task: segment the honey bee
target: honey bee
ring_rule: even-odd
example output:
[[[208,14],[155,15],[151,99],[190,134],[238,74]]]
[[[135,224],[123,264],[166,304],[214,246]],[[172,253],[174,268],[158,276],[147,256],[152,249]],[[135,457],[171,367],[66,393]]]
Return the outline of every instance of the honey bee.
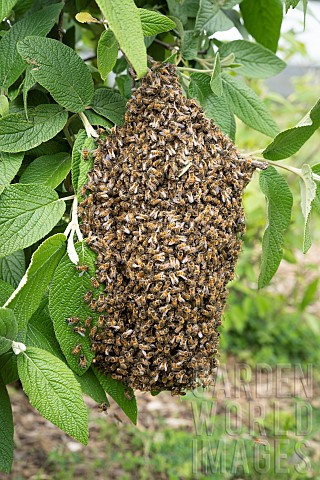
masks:
[[[80,353],[82,349],[82,345],[80,344],[78,344],[72,351],[72,355],[76,355]]]
[[[89,267],[86,265],[76,265],[75,268],[77,271],[83,272],[88,271]]]
[[[68,324],[68,326],[76,325],[78,322],[79,324],[80,318],[78,317],[68,317],[66,320]]]
[[[129,389],[126,389],[124,392],[125,397],[129,400],[132,400],[133,396]]]
[[[85,337],[86,329],[83,327],[75,327],[73,330],[74,332],[79,334],[80,336]]]
[[[92,277],[91,276],[91,280],[90,278],[93,287],[97,289],[98,287],[99,289],[100,284],[96,278]]]
[[[108,408],[108,404],[106,402],[102,402],[104,403],[99,404],[99,410],[102,412],[107,412]]]
[[[92,317],[89,316],[85,321],[85,326],[86,328],[90,328],[92,321]]]
[[[84,355],[82,354],[81,353],[79,360],[79,364],[80,368],[85,369],[87,366],[87,361]]]
[[[90,290],[84,295],[83,299],[85,303],[89,304],[92,298],[92,291]]]
[[[93,297],[90,303],[90,307],[92,311],[98,310],[97,309],[97,300],[94,298]]]

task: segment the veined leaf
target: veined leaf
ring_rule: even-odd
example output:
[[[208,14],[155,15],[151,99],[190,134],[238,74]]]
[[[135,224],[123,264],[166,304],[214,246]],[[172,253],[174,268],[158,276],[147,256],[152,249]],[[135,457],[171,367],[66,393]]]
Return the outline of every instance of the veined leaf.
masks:
[[[104,390],[100,384],[97,378],[93,372],[91,368],[85,372],[85,374],[81,376],[74,374],[76,379],[79,383],[83,392],[88,395],[99,404],[104,403],[109,404],[107,397]]]
[[[269,144],[263,152],[263,156],[268,159],[275,160],[280,160],[291,156],[296,153],[320,126],[320,99],[311,110],[297,125],[278,134],[270,145]]]
[[[65,202],[59,200],[57,193],[49,187],[38,185],[29,185],[15,184],[7,187],[0,197],[0,257],[6,256],[16,251],[31,245],[49,233],[62,216],[65,210]]]
[[[312,209],[313,208],[318,212],[316,213],[320,214],[320,182],[317,181],[316,184],[316,195],[312,205]],[[314,173],[320,176],[320,163],[316,164],[311,167],[313,172]]]
[[[234,55],[234,63],[242,64],[237,69],[237,73],[252,78],[267,78],[275,75],[281,72],[285,68],[286,63],[269,50],[261,45],[244,40],[237,40],[221,44],[219,48],[220,55],[222,59],[233,53]]]
[[[12,294],[14,290],[13,286],[5,281],[1,279],[0,280],[0,306],[4,305],[5,303]]]
[[[62,109],[59,105],[51,104],[46,104],[27,109],[29,118],[27,121],[24,115],[17,113],[10,114],[0,119],[0,150],[6,152],[19,152],[28,150],[41,144],[54,137],[64,126],[68,118],[68,113]]]
[[[100,73],[102,79],[105,80],[110,72],[111,72],[116,63],[118,54],[118,43],[116,39],[112,30],[109,29],[101,34],[98,44],[97,51],[97,66]]]
[[[46,294],[42,299],[38,309],[34,312],[27,325],[26,340],[26,345],[40,348],[49,352],[64,362],[65,359],[55,336],[53,324],[49,314],[48,303],[48,297]]]
[[[111,2],[108,0],[97,0],[97,3],[107,21],[109,26],[114,33],[119,43],[120,47],[132,65],[137,74],[138,78],[140,78],[147,73],[147,56],[139,12],[133,0],[114,0]]]
[[[93,157],[92,153],[97,147],[95,142],[92,137],[86,137],[86,138],[83,144],[82,149],[88,149],[88,157],[86,160],[82,154],[81,154],[79,166],[79,170],[78,185],[77,189],[75,191],[80,197],[81,187],[88,182],[88,172],[92,169],[93,165]]]
[[[277,134],[279,130],[270,113],[256,93],[249,87],[242,82],[228,74],[222,72],[222,76],[224,91],[227,97],[230,108],[237,117],[247,125],[256,130],[261,132],[266,135],[273,137]]]
[[[6,18],[13,8],[17,2],[17,0],[2,0],[0,3],[0,22],[1,22]]]
[[[14,178],[18,172],[21,166],[23,160],[24,154],[23,152],[17,153],[12,153],[0,152],[0,188],[3,187],[8,186]]]
[[[27,271],[20,284],[15,294],[6,306],[10,308],[15,312],[19,325],[19,329],[25,327],[28,321],[39,306],[42,298],[53,276],[55,270],[66,250],[66,237],[62,234],[57,234],[50,237],[43,242],[34,253]]]
[[[44,9],[37,12],[24,18],[12,26],[3,37],[0,43],[0,56],[1,60],[0,67],[0,85],[7,90],[19,77],[26,67],[26,64],[20,56],[16,48],[19,41],[30,35],[44,36],[48,34],[55,22],[64,3],[57,3],[52,5],[47,5]]]
[[[78,191],[78,182],[80,170],[80,163],[82,156],[82,152],[86,139],[88,138],[85,130],[80,130],[77,135],[76,139],[73,146],[72,153],[72,168],[71,166],[72,174],[72,182],[75,193],[76,192]]]
[[[7,256],[0,258],[0,278],[11,285],[15,288],[17,287],[19,283],[25,272],[25,258],[23,250],[19,250]]]
[[[266,170],[260,173],[260,188],[266,197],[267,205],[267,224],[262,243],[262,255],[261,266],[258,284],[260,289],[267,286],[277,270],[283,256],[284,234],[290,224],[293,199],[292,194],[284,177],[273,167],[269,166]]]
[[[281,0],[268,0],[268,3],[264,0],[243,0],[240,5],[240,9],[242,14],[245,26],[249,33],[261,44],[272,51],[276,53],[278,44],[283,15],[283,5]]]
[[[0,95],[0,115],[3,116],[7,115],[9,112],[9,103],[8,99],[6,95]]]
[[[201,31],[205,31],[209,37],[210,36],[219,31],[225,31],[230,29],[234,27],[233,23],[225,14],[220,8],[219,2],[213,2],[209,0],[200,0],[199,10],[197,14],[195,26],[195,30]]]
[[[139,8],[138,11],[140,15],[140,18],[142,26],[143,36],[151,36],[156,35],[159,33],[166,32],[172,30],[176,25],[171,19],[163,15],[156,11]]]
[[[286,14],[291,6],[294,9],[299,4],[300,0],[285,0],[286,8]]]
[[[189,88],[189,95],[197,99],[203,108],[206,114],[210,118],[212,118],[225,134],[231,136],[232,126],[232,116],[225,95],[219,97],[213,93],[210,84],[210,75],[203,73],[192,73],[190,77],[191,80]]]
[[[5,308],[0,308],[0,355],[4,354],[11,349],[12,343],[16,336],[18,332],[18,327],[16,319],[14,313],[11,309]]]
[[[126,109],[126,100],[118,93],[110,89],[106,88],[101,88],[96,90],[93,98],[92,105],[93,110],[97,113],[105,117],[110,120],[114,123],[118,125],[123,124],[124,120],[124,116]]]
[[[26,351],[18,355],[18,368],[20,380],[32,406],[38,410],[42,416],[74,438],[85,445],[88,443],[88,413],[82,397],[82,393],[80,387],[73,374],[63,362],[49,352],[33,347],[28,347]]]
[[[221,72],[220,59],[219,51],[215,56],[212,75],[211,74],[210,86],[213,93],[220,97],[222,95],[223,91]]]
[[[33,183],[34,184],[42,184],[50,187],[55,188],[65,179],[71,168],[71,160],[70,156],[66,151],[51,155],[46,155],[39,157],[29,164],[27,168],[24,171],[20,179],[20,183],[27,184]]]
[[[303,253],[307,252],[311,246],[310,223],[310,216],[313,202],[316,196],[317,187],[316,183],[313,179],[312,173],[313,173],[311,168],[308,164],[304,164],[301,169],[300,185],[301,203],[301,209],[304,217],[305,223],[304,227],[303,248]]]
[[[90,290],[95,290],[92,296],[98,296],[99,290],[92,289],[91,277],[95,276],[95,255],[83,242],[75,245],[76,250],[79,256],[79,264],[89,266],[88,271],[83,272],[79,272],[66,254],[62,259],[56,270],[50,289],[49,298],[49,304],[50,314],[53,321],[56,337],[71,369],[79,375],[83,375],[90,366],[95,354],[91,351],[91,343],[89,339],[89,334],[90,330],[86,329],[85,337],[74,331],[74,325],[68,325],[68,318],[77,316],[80,320],[76,326],[83,326],[85,321],[88,317],[92,317],[92,327],[96,324],[98,317],[98,313],[91,310],[90,306],[84,302],[84,295]],[[80,344],[82,348],[81,353],[86,357],[87,367],[83,369],[79,364],[80,352],[76,355],[72,354],[73,349]]]
[[[11,471],[12,464],[13,460],[14,444],[14,429],[12,412],[10,399],[5,385],[2,379],[0,374],[0,423],[1,427],[0,444],[0,471],[8,473]]]
[[[54,39],[34,36],[28,36],[27,38],[19,42],[17,46],[18,51],[24,60],[35,67],[31,71],[34,79],[41,85],[48,90],[56,102],[71,111],[77,113],[83,111],[90,102],[93,96],[94,90],[93,82],[91,74],[87,66],[81,58],[73,49]]]
[[[199,44],[199,37],[198,32],[196,32],[192,30],[184,30],[186,31],[182,31],[181,40],[181,52],[184,59],[188,60],[196,58],[198,56]]]
[[[97,368],[93,367],[93,370],[99,381],[104,390],[108,393],[119,406],[132,422],[135,424],[137,423],[137,408],[136,399],[133,390],[129,387],[128,387],[118,380],[113,379],[109,375],[107,376],[101,373]],[[125,394],[126,390],[131,398],[130,400]]]

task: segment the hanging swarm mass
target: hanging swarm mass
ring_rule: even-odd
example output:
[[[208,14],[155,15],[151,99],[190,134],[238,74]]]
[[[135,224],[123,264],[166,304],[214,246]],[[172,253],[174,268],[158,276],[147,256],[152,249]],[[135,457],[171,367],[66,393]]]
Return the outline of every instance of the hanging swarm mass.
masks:
[[[96,279],[105,285],[105,291],[91,307],[100,313],[98,324],[90,332],[95,365],[106,374],[110,374],[135,389],[150,391],[171,390],[174,394],[211,383],[212,373],[217,364],[218,331],[227,295],[226,285],[233,278],[245,227],[241,195],[251,176],[254,168],[251,163],[241,159],[233,144],[203,112],[197,102],[184,97],[173,64],[153,67],[128,102],[124,126],[113,128],[106,141],[101,141],[95,154],[94,166],[83,189],[84,198],[79,210],[82,220],[82,230],[90,247],[97,253]]]

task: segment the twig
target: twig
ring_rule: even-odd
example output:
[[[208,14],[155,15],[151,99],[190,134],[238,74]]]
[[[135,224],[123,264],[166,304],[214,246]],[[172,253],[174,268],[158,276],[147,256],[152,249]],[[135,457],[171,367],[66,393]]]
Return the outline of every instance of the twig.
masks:
[[[177,45],[172,45],[162,41],[156,38],[155,40],[154,38],[154,43],[155,43],[164,47],[169,50],[173,50],[176,46]]]
[[[64,6],[61,11],[60,11],[57,28],[59,41],[62,42],[63,40],[63,22],[64,10]],[[65,0],[63,3],[65,4]]]

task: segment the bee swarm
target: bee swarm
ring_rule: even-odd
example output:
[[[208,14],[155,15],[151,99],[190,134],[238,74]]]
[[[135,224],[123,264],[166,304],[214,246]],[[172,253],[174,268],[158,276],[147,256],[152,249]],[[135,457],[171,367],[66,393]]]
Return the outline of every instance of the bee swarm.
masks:
[[[80,205],[79,213],[83,222],[81,227],[90,248],[97,253],[96,279],[105,286],[105,292],[91,306],[100,313],[98,324],[90,332],[95,365],[102,371],[136,389],[148,391],[171,390],[173,394],[211,383],[212,373],[217,364],[218,331],[227,295],[226,285],[233,277],[245,227],[241,195],[255,168],[250,162],[241,159],[233,144],[203,112],[197,102],[184,97],[173,64],[153,68],[142,81],[141,85],[128,102],[124,125],[113,129],[105,141],[101,141],[95,154],[94,166],[83,189],[84,199]]]

